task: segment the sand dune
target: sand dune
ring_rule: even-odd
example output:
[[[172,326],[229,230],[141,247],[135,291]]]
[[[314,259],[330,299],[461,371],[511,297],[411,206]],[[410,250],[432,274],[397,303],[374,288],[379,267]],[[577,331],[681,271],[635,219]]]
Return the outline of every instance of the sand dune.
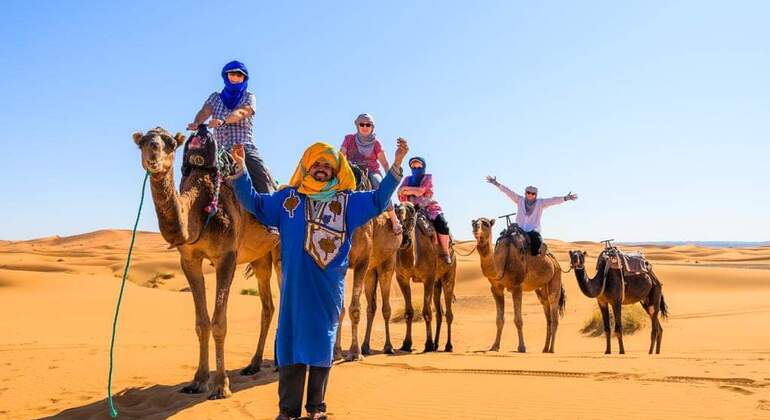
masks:
[[[684,245],[642,247],[662,280],[672,316],[664,324],[663,355],[647,356],[649,328],[626,338],[627,355],[603,355],[604,338],[590,338],[578,332],[596,304],[580,294],[572,272],[563,276],[568,296],[567,309],[557,335],[556,354],[539,354],[546,333],[541,306],[532,293],[524,297],[526,354],[515,353],[516,339],[510,296],[506,304],[506,324],[500,353],[486,352],[495,335],[494,308],[487,280],[481,276],[477,254],[459,258],[454,327],[454,353],[372,355],[362,362],[336,365],[327,395],[332,419],[496,418],[603,418],[614,413],[625,418],[770,418],[770,248],[718,249]],[[69,237],[50,237],[32,241],[0,242],[0,418],[32,418],[50,416],[65,418],[107,418],[106,383],[110,327],[130,232],[106,230]],[[178,292],[187,286],[178,264],[178,256],[156,233],[140,232],[121,315],[117,343],[114,389],[121,418],[274,418],[277,404],[277,378],[266,360],[264,371],[252,377],[241,377],[238,372],[252,356],[258,338],[259,298],[240,295],[242,289],[257,287],[238,270],[230,299],[227,354],[233,397],[219,401],[177,393],[192,376],[198,359],[191,294]],[[568,249],[585,249],[593,262],[603,247],[598,243],[548,240],[549,246],[566,270]],[[374,325],[373,349],[382,349],[384,329],[379,313]],[[400,346],[404,331],[403,322],[391,326],[395,345]],[[415,348],[422,348],[424,324],[415,323]],[[394,289],[394,313],[403,307],[400,291]],[[473,250],[473,241],[457,245],[463,255]],[[344,322],[344,344],[350,343],[349,323]],[[415,300],[422,300],[422,287],[413,286]]]

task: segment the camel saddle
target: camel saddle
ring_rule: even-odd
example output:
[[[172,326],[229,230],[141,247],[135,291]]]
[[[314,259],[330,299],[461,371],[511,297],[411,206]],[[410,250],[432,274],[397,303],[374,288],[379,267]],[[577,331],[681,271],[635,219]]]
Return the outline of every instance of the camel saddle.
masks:
[[[635,275],[649,273],[651,269],[651,265],[644,255],[642,251],[630,252],[624,252],[615,247],[611,247],[604,250],[601,255],[609,261],[609,267],[612,269],[622,269],[624,274]]]
[[[516,223],[512,223],[500,233],[495,245],[495,250],[503,241],[509,241],[517,248],[520,253],[530,253],[531,244],[529,235]],[[548,248],[545,242],[543,240],[540,250],[540,255],[544,255],[548,254]]]

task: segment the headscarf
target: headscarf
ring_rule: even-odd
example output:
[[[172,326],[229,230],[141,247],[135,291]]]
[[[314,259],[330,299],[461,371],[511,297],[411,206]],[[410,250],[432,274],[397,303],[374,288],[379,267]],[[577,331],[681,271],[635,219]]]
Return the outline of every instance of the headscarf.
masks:
[[[357,116],[357,117],[354,121],[354,125],[356,128],[355,140],[358,151],[362,156],[369,157],[374,149],[376,138],[374,127],[375,123],[373,117],[369,114],[365,113]],[[362,122],[367,122],[372,124],[372,132],[367,136],[361,136],[358,130],[359,130],[358,124]]]
[[[420,157],[414,157],[409,160],[409,164],[412,174],[409,180],[409,186],[415,187],[419,187],[425,174],[426,166],[426,162],[424,158]],[[411,165],[413,161],[418,161],[422,163],[422,168],[412,168]]]
[[[235,108],[238,105],[247,89],[248,83],[248,71],[245,65],[238,61],[231,61],[224,66],[221,73],[225,86],[220,94],[220,98],[226,107],[231,110]],[[246,76],[242,83],[234,84],[230,82],[227,76],[228,72],[236,71],[239,70]]]
[[[537,201],[537,197],[533,198],[535,199],[530,199],[526,197],[526,193],[529,192],[536,194],[538,193],[538,189],[533,186],[529,186],[525,188],[525,211],[528,216],[531,215],[535,208],[535,205]]]
[[[317,142],[306,149],[291,178],[288,185],[283,187],[296,187],[300,193],[304,194],[315,200],[326,202],[330,201],[338,192],[348,190],[355,190],[356,184],[353,172],[344,154],[339,153],[339,151],[327,143]],[[334,178],[326,182],[315,180],[308,172],[310,167],[322,157],[331,163],[336,174]]]

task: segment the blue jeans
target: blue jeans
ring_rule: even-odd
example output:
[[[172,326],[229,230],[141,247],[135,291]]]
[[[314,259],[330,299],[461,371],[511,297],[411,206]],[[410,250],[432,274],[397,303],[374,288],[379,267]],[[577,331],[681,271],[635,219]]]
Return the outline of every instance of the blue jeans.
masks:
[[[380,173],[369,171],[368,174],[368,178],[371,184],[373,190],[377,190],[382,182],[383,177]],[[389,211],[393,210],[393,205],[392,201],[389,201],[389,204],[385,211]]]
[[[270,193],[277,190],[277,184],[273,178],[267,166],[260,156],[256,147],[253,143],[244,143],[245,161],[245,165],[250,177],[255,190],[260,193]]]

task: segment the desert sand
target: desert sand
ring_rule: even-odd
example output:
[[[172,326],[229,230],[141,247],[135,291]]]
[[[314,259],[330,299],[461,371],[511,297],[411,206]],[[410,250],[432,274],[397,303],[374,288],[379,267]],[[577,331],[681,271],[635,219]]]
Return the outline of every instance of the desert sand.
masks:
[[[331,419],[557,418],[770,418],[770,248],[714,249],[689,246],[643,247],[662,281],[671,316],[664,324],[662,355],[648,356],[649,327],[625,338],[627,355],[603,355],[604,339],[582,335],[579,330],[597,305],[580,293],[573,273],[562,275],[568,296],[566,313],[559,327],[555,354],[540,354],[545,334],[544,315],[533,293],[524,294],[526,354],[515,353],[516,339],[510,296],[506,303],[506,322],[500,353],[486,352],[495,337],[495,311],[487,280],[480,273],[478,254],[460,258],[456,294],[453,353],[402,353],[390,356],[376,352],[361,362],[341,363],[333,368],[327,398]],[[130,231],[100,231],[66,238],[55,237],[19,242],[0,240],[0,418],[107,418],[106,389],[110,332]],[[178,392],[192,377],[197,361],[197,340],[194,328],[193,303],[178,265],[178,254],[166,246],[159,234],[140,232],[120,317],[113,388],[120,418],[244,418],[273,419],[277,412],[277,376],[270,367],[273,348],[268,344],[264,369],[252,378],[238,375],[251,358],[258,339],[259,298],[240,294],[243,289],[256,288],[255,279],[245,279],[239,267],[229,306],[226,364],[229,370],[233,397],[209,402],[204,395],[185,395]],[[566,270],[568,249],[587,249],[591,275],[600,245],[588,242],[570,243],[547,241]],[[374,324],[373,349],[383,348],[383,322],[379,314]],[[415,350],[423,349],[424,323],[415,323]],[[400,348],[404,327],[403,322],[392,324],[394,345]],[[404,307],[398,288],[393,289],[395,314]],[[342,325],[344,349],[350,341],[348,320]],[[412,285],[416,300],[422,299],[422,285]],[[460,245],[462,252],[471,251],[472,243]],[[274,337],[275,316],[268,342]]]

